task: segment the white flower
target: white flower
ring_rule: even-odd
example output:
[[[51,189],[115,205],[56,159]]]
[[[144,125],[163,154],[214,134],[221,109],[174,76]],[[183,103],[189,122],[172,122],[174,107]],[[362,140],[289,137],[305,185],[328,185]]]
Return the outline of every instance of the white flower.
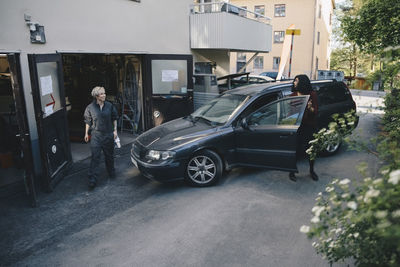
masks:
[[[384,181],[382,180],[384,179],[380,178],[375,180],[374,179],[373,184],[378,184]]]
[[[364,202],[369,202],[370,198],[376,197],[379,196],[380,192],[379,190],[375,190],[374,188],[370,188],[366,193],[364,198]]]
[[[320,192],[319,191],[318,196],[322,196],[322,192]]]
[[[348,125],[354,125],[354,122],[348,122]]]
[[[387,215],[387,211],[381,210],[383,211],[378,211],[375,213],[375,217],[380,218],[378,219],[382,219],[386,217]]]
[[[336,229],[335,233],[338,234],[343,231],[341,230],[343,229],[339,228],[337,229]]]
[[[300,232],[304,233],[308,233],[310,231],[310,227],[305,225],[302,225],[300,228]]]
[[[382,170],[381,173],[381,174],[385,175],[389,173],[389,171],[387,168],[386,170]]]
[[[357,232],[352,235],[356,238],[359,236],[359,233]]]
[[[330,129],[330,130],[327,131],[323,134],[325,135],[329,135],[335,132],[335,131]]]
[[[314,241],[312,244],[313,247],[316,248],[319,246],[319,243],[318,243]]]
[[[326,187],[325,191],[326,189],[326,192],[331,192],[335,189],[332,187],[328,187],[330,186]]]
[[[321,133],[319,134],[326,132],[327,131],[326,128],[322,128],[318,133]]]
[[[318,139],[315,139],[308,142],[310,143],[308,144],[312,144],[318,141]]]
[[[312,223],[316,223],[320,222],[320,218],[318,216],[314,216],[311,220]]]
[[[341,180],[339,183],[339,185],[346,185],[350,183],[350,180],[346,178],[346,179]]]
[[[393,185],[397,185],[399,183],[400,179],[400,169],[398,170],[392,171],[389,175],[390,178],[389,178],[388,182],[392,183]]]
[[[339,182],[339,179],[335,179],[330,183],[335,184]]]
[[[317,206],[313,207],[312,211],[315,215],[315,216],[319,217],[321,212],[325,210],[325,207],[321,206]]]
[[[350,194],[349,193],[345,193],[341,195],[342,198],[346,198],[350,196]]]
[[[357,203],[353,201],[351,201],[347,203],[347,207],[351,209],[356,210],[357,208]]]
[[[392,214],[393,218],[397,218],[400,217],[400,209],[397,210],[392,212]]]
[[[312,151],[312,147],[311,147],[307,149],[306,152],[308,154],[310,154]]]
[[[370,177],[368,177],[363,180],[366,182],[368,182],[372,180]]]

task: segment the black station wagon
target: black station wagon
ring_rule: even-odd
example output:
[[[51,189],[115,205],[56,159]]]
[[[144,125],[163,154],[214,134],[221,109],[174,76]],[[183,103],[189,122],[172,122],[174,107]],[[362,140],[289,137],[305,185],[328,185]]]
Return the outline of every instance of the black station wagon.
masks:
[[[224,170],[228,170],[238,166],[248,166],[297,172],[296,160],[297,134],[307,102],[309,96],[290,97],[292,82],[276,82],[264,84],[247,86],[228,91],[204,105],[188,116],[171,121],[149,130],[138,137],[133,143],[131,153],[131,160],[144,176],[161,182],[179,179],[184,179],[191,184],[197,186],[208,186],[218,181]],[[344,113],[357,108],[348,88],[343,82],[329,81],[312,81],[313,89],[317,91],[319,104],[319,117],[320,127],[325,127],[334,113]],[[333,154],[339,149],[340,140],[335,144],[331,144],[327,149],[327,153]]]

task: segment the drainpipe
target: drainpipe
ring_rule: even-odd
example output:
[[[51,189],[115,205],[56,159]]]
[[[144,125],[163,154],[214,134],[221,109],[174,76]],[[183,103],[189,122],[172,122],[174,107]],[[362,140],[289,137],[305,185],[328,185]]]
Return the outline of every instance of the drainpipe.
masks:
[[[315,0],[314,7],[314,19],[313,36],[312,51],[311,64],[311,68],[310,79],[315,79],[313,78],[314,66],[314,56],[315,40],[316,24],[316,20],[317,4],[317,0]]]

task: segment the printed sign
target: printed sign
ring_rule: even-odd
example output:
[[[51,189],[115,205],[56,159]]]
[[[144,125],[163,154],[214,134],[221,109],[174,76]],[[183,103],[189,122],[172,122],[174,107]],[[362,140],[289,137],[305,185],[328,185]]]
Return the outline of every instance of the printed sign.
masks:
[[[162,70],[162,82],[171,82],[178,81],[178,70]]]
[[[50,75],[48,76],[40,77],[40,86],[42,94],[42,96],[44,96],[52,93],[53,92],[52,83],[52,79]]]

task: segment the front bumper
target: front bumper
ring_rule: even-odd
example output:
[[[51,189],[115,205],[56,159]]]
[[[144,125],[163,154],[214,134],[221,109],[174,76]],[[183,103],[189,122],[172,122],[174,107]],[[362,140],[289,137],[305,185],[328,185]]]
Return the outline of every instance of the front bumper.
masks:
[[[176,180],[180,180],[184,178],[185,166],[184,161],[174,160],[168,161],[158,164],[144,162],[137,158],[132,149],[131,152],[131,160],[134,166],[137,167],[142,174],[143,175],[148,178],[160,182],[167,182]]]

